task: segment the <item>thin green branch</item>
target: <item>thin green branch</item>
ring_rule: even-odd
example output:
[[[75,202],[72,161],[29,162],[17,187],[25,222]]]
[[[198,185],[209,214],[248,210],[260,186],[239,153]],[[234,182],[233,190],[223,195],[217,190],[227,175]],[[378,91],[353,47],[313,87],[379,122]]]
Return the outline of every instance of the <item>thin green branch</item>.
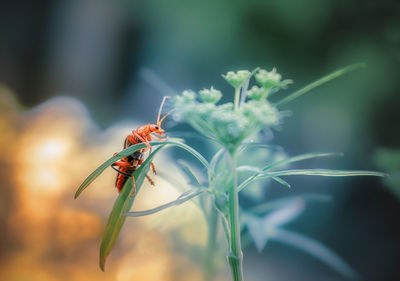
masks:
[[[360,68],[366,67],[366,63],[357,63],[345,67],[331,73],[313,82],[291,94],[285,98],[275,104],[275,106],[279,108],[280,107],[288,103],[301,96],[315,88],[328,82],[351,71],[356,70]]]
[[[236,112],[239,108],[239,103],[240,97],[241,87],[237,87],[238,88],[235,88],[234,104],[234,109]]]

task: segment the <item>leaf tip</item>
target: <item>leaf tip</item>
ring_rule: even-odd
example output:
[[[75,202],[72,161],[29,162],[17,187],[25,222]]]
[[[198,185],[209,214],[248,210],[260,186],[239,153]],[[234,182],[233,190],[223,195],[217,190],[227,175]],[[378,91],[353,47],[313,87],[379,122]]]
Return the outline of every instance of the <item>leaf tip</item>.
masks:
[[[99,264],[100,268],[104,273],[105,271],[105,264],[106,260],[103,256],[102,258],[101,256]]]
[[[366,68],[367,67],[367,63],[363,62],[357,62],[359,63],[355,63],[355,67],[356,66],[359,68]]]

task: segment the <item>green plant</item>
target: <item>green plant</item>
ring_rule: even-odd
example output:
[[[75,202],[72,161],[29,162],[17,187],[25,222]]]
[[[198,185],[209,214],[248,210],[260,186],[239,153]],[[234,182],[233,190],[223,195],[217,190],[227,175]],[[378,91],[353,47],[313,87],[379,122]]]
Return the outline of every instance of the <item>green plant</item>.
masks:
[[[215,271],[212,261],[214,257],[213,252],[219,221],[227,243],[227,258],[232,272],[233,280],[243,280],[243,262],[242,244],[253,240],[259,251],[263,249],[268,239],[275,239],[303,249],[316,256],[338,271],[350,277],[355,277],[356,273],[350,267],[331,251],[314,240],[283,229],[283,225],[299,215],[308,201],[327,201],[326,196],[315,195],[301,196],[275,202],[263,202],[251,208],[241,208],[239,204],[239,193],[245,190],[258,181],[271,179],[285,186],[291,186],[282,177],[297,175],[328,176],[384,176],[383,173],[372,171],[350,171],[319,169],[281,169],[294,162],[320,157],[333,156],[337,153],[310,153],[288,158],[278,158],[268,157],[264,161],[269,164],[259,167],[256,162],[249,165],[242,165],[250,150],[255,150],[259,155],[274,148],[257,140],[261,131],[271,128],[281,123],[283,115],[279,109],[289,102],[316,87],[349,71],[356,69],[363,65],[355,64],[344,68],[326,76],[293,93],[275,104],[268,101],[269,97],[290,84],[292,80],[283,80],[275,68],[271,71],[257,69],[252,72],[248,71],[229,72],[222,77],[234,88],[234,101],[218,105],[223,93],[213,88],[201,90],[198,94],[192,91],[186,91],[172,99],[173,115],[178,121],[188,123],[197,131],[208,139],[210,147],[216,147],[216,152],[209,162],[201,154],[178,139],[170,139],[164,142],[151,142],[152,147],[157,147],[134,174],[137,192],[134,196],[129,196],[131,185],[129,180],[116,200],[105,231],[100,250],[100,267],[104,270],[105,261],[113,246],[120,230],[127,216],[134,217],[152,214],[197,198],[209,224],[208,243],[205,266],[209,281]],[[162,149],[170,146],[177,146],[189,152],[197,158],[204,168],[206,181],[200,181],[190,166],[184,162],[178,162],[191,181],[192,188],[186,191],[174,201],[150,210],[135,212],[129,211],[148,171],[153,157]],[[115,161],[145,147],[142,143],[127,148],[105,162],[86,179],[75,194],[75,198],[99,175]],[[253,76],[258,84],[248,89],[250,80]]]

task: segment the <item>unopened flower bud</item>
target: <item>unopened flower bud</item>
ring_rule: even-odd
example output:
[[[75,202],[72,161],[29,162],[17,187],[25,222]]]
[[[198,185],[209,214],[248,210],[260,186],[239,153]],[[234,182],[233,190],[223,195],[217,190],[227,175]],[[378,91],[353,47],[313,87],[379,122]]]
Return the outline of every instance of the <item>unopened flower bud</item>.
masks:
[[[204,89],[200,91],[199,92],[199,97],[203,102],[210,103],[216,103],[221,99],[222,95],[222,93],[218,90],[214,89],[212,86],[211,89]]]
[[[241,70],[236,72],[229,71],[226,75],[222,75],[224,79],[236,89],[242,86],[251,75],[251,72],[247,70]]]

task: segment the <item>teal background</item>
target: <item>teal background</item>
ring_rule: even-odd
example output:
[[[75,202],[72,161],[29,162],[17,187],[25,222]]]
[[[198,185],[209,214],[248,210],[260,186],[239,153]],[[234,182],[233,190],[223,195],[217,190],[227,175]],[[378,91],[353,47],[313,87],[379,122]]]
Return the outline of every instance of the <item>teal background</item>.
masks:
[[[275,66],[282,75],[295,81],[288,91],[281,92],[283,96],[332,71],[355,62],[365,62],[368,67],[345,75],[315,90],[284,107],[292,113],[278,130],[274,130],[271,142],[282,146],[289,155],[315,151],[345,152],[343,158],[317,160],[299,164],[295,167],[307,167],[386,170],[375,161],[377,151],[382,148],[400,149],[399,111],[400,99],[400,5],[399,1],[345,0],[219,1],[89,1],[42,1],[3,1],[0,5],[0,83],[13,90],[18,101],[28,110],[54,96],[65,95],[77,98],[85,104],[96,123],[104,129],[121,120],[134,119],[141,123],[154,122],[156,109],[162,96],[188,89],[198,90],[212,85],[225,93],[224,100],[228,102],[233,96],[233,92],[220,75],[230,70],[251,69],[259,66],[268,69]],[[365,280],[400,280],[398,262],[400,258],[400,246],[399,201],[380,179],[367,178],[328,179],[327,178],[291,178],[293,190],[283,190],[274,185],[268,191],[271,198],[311,192],[321,192],[333,195],[333,203],[325,205],[312,205],[290,228],[320,240],[338,253],[361,273]],[[271,280],[342,280],[340,276],[304,253],[283,245],[271,243],[263,253],[258,254],[253,246],[245,250],[245,270],[253,280],[263,280],[264,274],[272,276]],[[166,123],[167,130],[174,131],[173,122]]]

